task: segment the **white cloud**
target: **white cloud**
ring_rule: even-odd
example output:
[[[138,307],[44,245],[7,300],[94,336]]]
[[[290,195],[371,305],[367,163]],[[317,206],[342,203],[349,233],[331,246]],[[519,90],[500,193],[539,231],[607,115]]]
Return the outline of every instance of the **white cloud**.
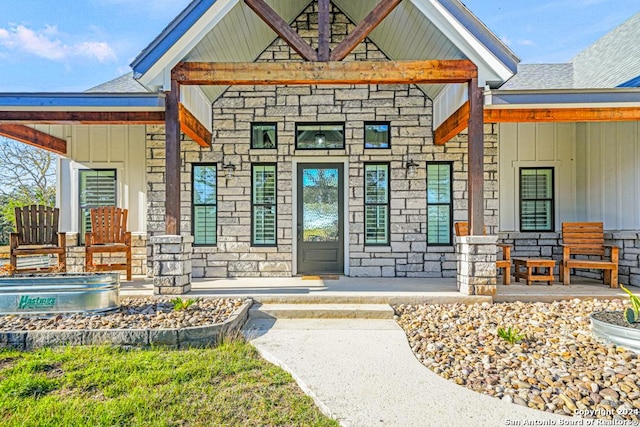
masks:
[[[505,45],[510,46],[512,45],[512,40],[506,36],[501,36],[500,39]]]
[[[537,44],[533,41],[528,39],[521,39],[517,41],[517,44],[524,46],[534,46]]]
[[[54,26],[48,26],[39,31],[35,31],[23,25],[17,25],[7,28],[0,28],[0,45],[8,50],[35,56],[55,61],[65,61],[74,58],[85,58],[94,59],[102,63],[116,59],[115,53],[108,43],[104,42],[100,42],[86,41],[74,43],[66,43],[61,40],[62,36]]]

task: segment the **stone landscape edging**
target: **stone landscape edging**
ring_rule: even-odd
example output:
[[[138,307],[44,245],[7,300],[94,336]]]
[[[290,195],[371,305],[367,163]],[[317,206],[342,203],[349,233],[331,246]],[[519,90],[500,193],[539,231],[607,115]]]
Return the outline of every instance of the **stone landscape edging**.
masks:
[[[116,329],[60,330],[6,331],[0,331],[0,349],[6,348],[24,351],[47,347],[87,345],[111,345],[125,347],[153,347],[174,348],[205,347],[214,345],[226,334],[238,332],[248,319],[248,312],[253,303],[253,299],[246,299],[240,307],[234,311],[228,319],[221,323],[209,325],[180,328]]]

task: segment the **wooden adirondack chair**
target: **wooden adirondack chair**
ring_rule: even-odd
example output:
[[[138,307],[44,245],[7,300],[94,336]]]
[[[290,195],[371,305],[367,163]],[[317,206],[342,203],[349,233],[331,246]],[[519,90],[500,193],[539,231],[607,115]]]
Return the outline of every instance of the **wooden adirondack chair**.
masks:
[[[566,285],[570,284],[570,268],[591,269],[600,269],[604,270],[604,282],[614,288],[618,288],[618,270],[619,248],[614,246],[604,245],[604,234],[602,222],[568,222],[562,224],[563,258],[560,270],[560,280]],[[571,257],[574,255],[597,256],[601,259],[576,259]],[[609,260],[605,259],[607,248],[610,253]]]
[[[128,210],[111,206],[105,207],[94,208],[90,210],[92,231],[85,234],[85,266],[87,271],[103,271],[126,270],[126,277],[129,282],[131,278],[131,233],[126,230],[126,226],[128,214]],[[104,264],[95,264],[93,256],[98,253],[124,253],[126,258],[126,263]]]
[[[58,231],[59,209],[38,205],[15,208],[16,232],[10,234],[10,264],[16,272],[33,272],[37,271],[46,272],[57,271],[62,272],[66,271],[66,234]],[[17,269],[17,256],[50,255],[52,254],[58,255],[58,267],[40,268],[29,268]]]
[[[510,285],[510,281],[511,261],[511,245],[505,244],[497,244],[497,246],[501,248],[502,252],[502,259],[497,259],[496,264],[498,271],[503,270],[503,283],[506,285]],[[468,222],[457,222],[454,224],[455,234],[458,236],[469,236],[469,231]],[[483,234],[486,235],[486,228],[483,229]]]

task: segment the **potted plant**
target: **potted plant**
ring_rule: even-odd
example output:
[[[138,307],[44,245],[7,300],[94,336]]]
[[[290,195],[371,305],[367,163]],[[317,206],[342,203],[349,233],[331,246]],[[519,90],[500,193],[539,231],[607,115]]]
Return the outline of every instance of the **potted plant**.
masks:
[[[640,353],[640,298],[632,293],[630,290],[621,285],[621,287],[629,296],[630,306],[621,311],[603,311],[592,313],[591,316],[592,331],[595,337],[608,342],[624,347],[637,353]]]

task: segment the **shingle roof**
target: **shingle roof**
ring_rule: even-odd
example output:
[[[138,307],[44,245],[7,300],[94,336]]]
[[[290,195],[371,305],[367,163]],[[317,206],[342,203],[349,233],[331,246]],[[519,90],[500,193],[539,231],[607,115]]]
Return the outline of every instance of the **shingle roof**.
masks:
[[[564,89],[573,88],[573,65],[569,63],[567,64],[519,64],[516,74],[503,85],[499,89],[512,90],[556,89]]]
[[[133,71],[123,75],[112,80],[91,88],[85,91],[87,93],[149,93],[151,92],[133,78]]]

